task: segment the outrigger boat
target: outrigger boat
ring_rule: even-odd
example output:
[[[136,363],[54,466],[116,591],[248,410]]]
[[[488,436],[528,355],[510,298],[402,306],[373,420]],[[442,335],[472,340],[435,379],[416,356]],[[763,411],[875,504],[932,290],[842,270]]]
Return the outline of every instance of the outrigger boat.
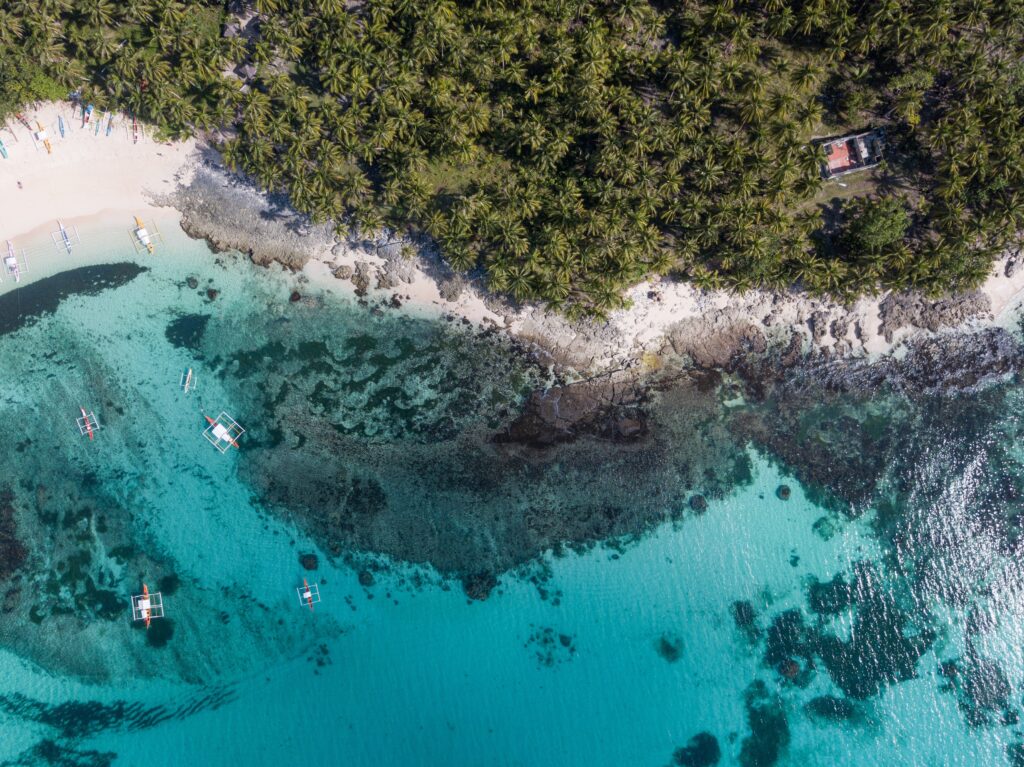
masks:
[[[48,154],[52,154],[52,146],[45,129],[41,122],[37,121],[38,130],[34,135],[37,140],[42,142],[46,149]]]
[[[76,420],[81,435],[89,437],[90,441],[94,441],[95,432],[99,431],[101,427],[93,411],[87,412],[84,407],[80,407],[81,417]]]
[[[192,368],[188,368],[187,371],[183,372],[180,379],[179,386],[186,395],[195,389],[197,384],[197,379]]]
[[[143,603],[144,605],[143,610],[146,630],[150,627],[152,618],[151,601],[149,598],[148,584],[143,583]]]
[[[94,108],[92,104],[89,104],[83,108],[82,117],[82,127],[84,128],[90,121]]]
[[[80,420],[80,425],[83,430],[83,434],[87,434],[91,442],[94,441],[94,425],[95,417],[87,413],[83,406],[80,409],[82,416]]]
[[[153,228],[154,232],[150,232],[141,218],[137,216],[134,216],[135,225],[131,232],[133,245],[138,253],[143,247],[152,255],[155,251],[155,244],[158,240],[162,241],[162,236],[154,223]]]
[[[139,141],[139,124],[137,118],[137,116],[133,114],[132,117],[132,122],[133,144],[137,144]]]
[[[4,263],[6,272],[13,277],[16,283],[20,282],[21,273],[22,269],[17,257],[12,241],[7,240],[7,254],[4,259]]]
[[[203,433],[207,440],[221,452],[225,454],[230,447],[239,448],[238,440],[245,430],[227,414],[222,412],[216,418],[212,418],[204,413],[204,417],[209,424]]]
[[[142,594],[133,596],[131,602],[134,621],[144,621],[146,629],[150,627],[152,619],[164,617],[164,610],[161,592],[150,593],[147,584],[143,583],[143,589]]]
[[[314,611],[313,604],[321,602],[318,586],[315,584],[309,584],[307,579],[303,578],[303,587],[297,588],[298,597],[300,605],[309,607],[310,611]]]
[[[81,242],[76,226],[69,229],[64,226],[62,222],[57,220],[59,230],[51,233],[51,237],[55,245],[59,250],[62,246],[66,251],[68,255],[72,255],[73,245]]]
[[[8,159],[8,151],[2,140],[0,140],[0,155],[4,159]]]
[[[114,115],[110,113],[107,123],[107,127],[105,133],[108,138],[111,134],[111,132],[113,127],[113,123]]]
[[[23,113],[17,112],[19,113],[15,113],[15,116],[22,124],[25,128],[26,127],[31,133],[32,129],[31,125]]]
[[[98,135],[103,121],[103,117],[99,118],[95,124],[94,137]],[[103,116],[105,116],[109,113],[105,111]]]
[[[64,121],[62,115],[58,115],[58,127],[61,138],[65,138],[65,128]]]

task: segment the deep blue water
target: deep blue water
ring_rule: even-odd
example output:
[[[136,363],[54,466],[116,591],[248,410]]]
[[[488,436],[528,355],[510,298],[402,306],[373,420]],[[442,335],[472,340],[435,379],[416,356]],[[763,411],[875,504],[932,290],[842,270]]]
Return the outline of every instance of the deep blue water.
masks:
[[[136,262],[120,227],[83,229],[82,272],[41,281],[0,297],[0,410],[6,445],[0,464],[1,541],[16,537],[24,550],[3,549],[18,567],[0,583],[0,764],[333,765],[1024,765],[1019,714],[1022,704],[1019,452],[1016,448],[1021,392],[1013,385],[946,400],[846,399],[787,414],[793,440],[813,442],[828,419],[835,442],[858,439],[857,472],[874,490],[864,501],[840,505],[823,485],[807,486],[740,426],[745,405],[725,390],[701,411],[666,394],[655,404],[661,423],[650,448],[593,441],[539,453],[494,446],[488,436],[517,411],[543,374],[502,344],[438,322],[356,305],[230,255],[216,257],[165,223],[166,248]],[[616,535],[595,545],[532,550],[547,514],[575,533],[572,519],[603,513]],[[168,616],[147,631],[131,626],[128,600],[143,581],[162,589]],[[204,415],[224,411],[247,428],[240,450],[221,455],[203,439]],[[485,601],[468,600],[454,571],[477,564],[490,573],[503,561],[497,586]],[[77,432],[78,407],[94,410],[103,427],[92,444]],[[318,582],[323,600],[311,614],[296,598],[303,576]],[[177,382],[188,366],[198,374],[198,390],[184,397]],[[699,491],[710,499],[701,514],[687,503]],[[302,554],[317,554],[315,573],[299,564]],[[288,301],[296,286],[308,300]]]

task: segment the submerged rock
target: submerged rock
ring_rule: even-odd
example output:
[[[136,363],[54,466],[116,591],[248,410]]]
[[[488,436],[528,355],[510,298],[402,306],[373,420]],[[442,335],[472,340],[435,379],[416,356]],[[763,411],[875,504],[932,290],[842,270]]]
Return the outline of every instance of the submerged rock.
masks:
[[[461,580],[464,592],[469,599],[482,601],[487,599],[492,591],[498,584],[497,578],[493,573],[483,572],[465,576]]]
[[[721,756],[721,750],[716,737],[708,732],[700,732],[690,738],[686,746],[679,748],[673,753],[672,764],[678,767],[712,767],[720,762]]]
[[[319,564],[317,554],[310,552],[299,554],[299,563],[306,571],[313,571],[317,570]]]
[[[781,500],[786,501],[790,499],[791,495],[791,488],[787,485],[783,484],[778,486],[776,490],[776,496]]]

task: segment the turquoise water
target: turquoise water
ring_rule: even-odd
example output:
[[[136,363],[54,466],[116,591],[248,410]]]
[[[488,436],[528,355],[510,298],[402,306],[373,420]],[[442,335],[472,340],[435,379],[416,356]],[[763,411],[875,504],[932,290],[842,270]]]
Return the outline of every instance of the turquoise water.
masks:
[[[169,222],[162,256],[136,259],[118,223],[82,227],[81,264],[137,264],[67,275],[0,298],[5,449],[0,476],[25,557],[0,584],[0,764],[686,765],[938,765],[1019,764],[1022,612],[1017,552],[1019,391],[1012,385],[953,401],[842,403],[851,413],[883,412],[893,423],[866,429],[864,465],[879,478],[873,501],[841,509],[731,427],[744,407],[724,391],[692,425],[667,394],[656,409],[662,421],[651,448],[597,442],[538,453],[493,446],[490,437],[545,377],[514,351],[464,330],[327,296],[293,275],[262,270],[188,240]],[[588,515],[607,505],[613,539],[552,550],[535,531],[537,514]],[[148,632],[131,628],[128,599],[143,580],[164,590],[168,618]],[[247,429],[240,450],[220,455],[203,439],[204,413],[229,412]],[[467,600],[457,574],[479,568],[499,576],[487,600]],[[80,405],[95,411],[104,428],[90,444],[74,425]],[[302,577],[316,578],[324,600],[312,614],[297,602]],[[693,464],[707,477],[708,509],[692,512]],[[177,380],[187,366],[198,371],[198,391],[182,396]],[[298,558],[317,553],[318,570],[305,571]],[[788,501],[775,495],[782,483],[793,488]]]

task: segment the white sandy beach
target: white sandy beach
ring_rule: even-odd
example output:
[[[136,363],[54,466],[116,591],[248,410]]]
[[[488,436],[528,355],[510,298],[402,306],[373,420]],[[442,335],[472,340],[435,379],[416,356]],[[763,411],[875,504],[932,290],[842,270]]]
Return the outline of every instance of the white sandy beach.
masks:
[[[741,326],[756,327],[767,338],[783,338],[795,329],[806,336],[808,344],[843,355],[878,356],[923,330],[912,325],[884,337],[879,308],[886,295],[864,298],[849,306],[801,295],[754,291],[744,294],[699,291],[687,284],[664,280],[642,283],[629,290],[630,308],[614,312],[606,323],[588,326],[571,323],[536,306],[506,310],[485,301],[481,292],[468,284],[453,301],[444,299],[437,281],[427,273],[424,258],[413,259],[403,281],[390,287],[378,287],[386,264],[380,253],[338,244],[317,245],[310,239],[309,258],[299,279],[345,295],[354,293],[354,284],[335,275],[339,267],[362,268],[372,276],[366,298],[379,303],[396,298],[407,311],[430,314],[450,314],[480,325],[499,326],[527,341],[534,341],[580,371],[599,372],[634,366],[645,356],[656,366],[658,355],[689,347],[727,345]],[[27,120],[44,125],[54,149],[50,155],[30,130],[12,119],[0,133],[10,156],[0,162],[0,240],[36,237],[56,228],[57,218],[70,224],[123,215],[127,231],[134,215],[180,216],[171,208],[158,209],[153,199],[163,199],[182,183],[188,183],[198,160],[197,142],[157,143],[148,130],[138,143],[133,143],[131,120],[119,114],[108,137],[106,117],[95,115],[87,127],[69,103],[42,105],[25,113]],[[1005,324],[1024,296],[1024,266],[1006,278],[1006,260],[995,263],[992,274],[981,290],[990,306],[987,315],[969,321],[974,324]],[[28,275],[23,282],[76,265],[74,258],[49,250],[34,256],[50,263]],[[64,118],[65,137],[59,136],[58,117]],[[9,279],[0,284],[0,292],[14,288]],[[103,120],[97,135],[94,121]]]
[[[14,241],[45,227],[56,228],[57,219],[64,221],[82,220],[107,211],[119,211],[142,215],[153,208],[152,195],[173,189],[176,176],[187,167],[195,152],[196,142],[157,143],[147,127],[137,143],[133,143],[131,119],[117,114],[110,135],[106,135],[107,120],[103,119],[99,134],[95,135],[95,126],[101,115],[97,111],[89,125],[83,127],[80,114],[67,103],[59,103],[28,110],[23,114],[34,127],[37,121],[43,125],[52,146],[51,155],[24,125],[12,118],[0,132],[9,157],[0,161],[0,239]],[[60,137],[58,116],[64,119],[65,135]]]

